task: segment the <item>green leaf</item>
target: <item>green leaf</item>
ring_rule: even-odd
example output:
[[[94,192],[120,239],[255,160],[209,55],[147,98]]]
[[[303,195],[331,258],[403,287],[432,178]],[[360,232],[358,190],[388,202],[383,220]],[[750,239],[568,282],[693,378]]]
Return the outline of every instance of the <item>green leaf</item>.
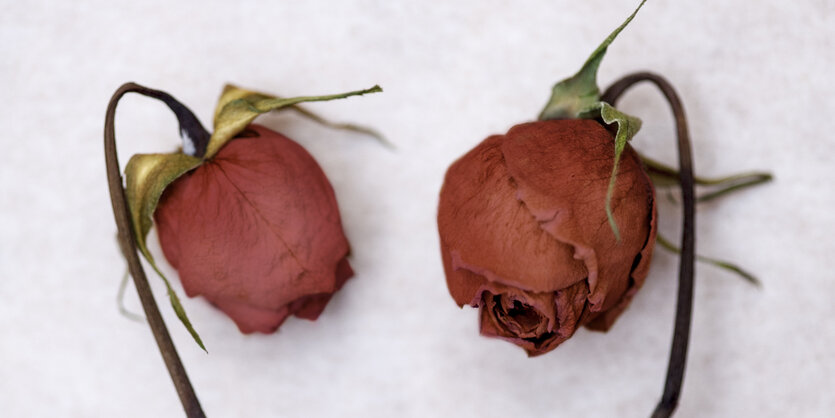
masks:
[[[225,144],[239,133],[260,114],[274,110],[293,106],[302,102],[325,101],[383,91],[378,85],[368,89],[338,94],[321,96],[307,96],[291,98],[280,98],[259,93],[249,91],[232,86],[227,86],[222,94],[215,112],[214,131],[209,142],[206,154],[204,158],[209,159],[217,153]]]
[[[163,280],[166,286],[170,302],[177,316],[189,332],[197,344],[207,353],[208,353],[199,335],[193,327],[184,310],[177,295],[174,291],[166,277],[162,274],[156,266],[152,263],[156,271]]]
[[[761,287],[761,282],[754,276],[740,267],[732,263],[726,261],[705,257],[697,254],[696,258],[698,261],[713,265],[720,268],[727,270],[736,274],[757,287]],[[676,254],[680,254],[681,250],[665,238],[659,233],[656,238],[657,243],[663,248]]]
[[[599,45],[576,74],[569,78],[558,82],[553,88],[551,97],[539,116],[540,120],[575,118],[581,118],[584,111],[595,107],[599,100],[600,91],[597,85],[597,74],[598,68],[609,46],[617,36],[631,21],[647,0],[643,0],[631,15]]]
[[[607,103],[600,102],[600,116],[606,124],[618,123],[618,127],[615,139],[615,152],[613,168],[607,190],[605,206],[608,221],[613,232],[617,240],[620,240],[619,230],[613,216],[611,205],[611,201],[615,188],[618,168],[621,155],[628,141],[637,133],[641,126],[641,120],[635,117],[626,114],[619,111]]]
[[[130,159],[125,169],[126,181],[126,198],[130,211],[137,247],[152,267],[163,280],[166,286],[170,302],[178,317],[200,347],[205,351],[206,349],[201,339],[191,324],[176,294],[165,276],[158,267],[146,244],[147,235],[153,223],[153,215],[162,194],[166,187],[182,175],[200,165],[203,160],[181,153],[169,154],[137,154]]]
[[[714,187],[715,189],[701,195],[697,197],[697,202],[706,202],[723,196],[728,194],[771,181],[773,178],[773,174],[766,172],[747,172],[719,178],[708,178],[696,176],[694,180],[697,186]],[[679,185],[679,171],[664,164],[651,159],[645,156],[641,155],[641,159],[651,180],[656,188],[670,187]]]

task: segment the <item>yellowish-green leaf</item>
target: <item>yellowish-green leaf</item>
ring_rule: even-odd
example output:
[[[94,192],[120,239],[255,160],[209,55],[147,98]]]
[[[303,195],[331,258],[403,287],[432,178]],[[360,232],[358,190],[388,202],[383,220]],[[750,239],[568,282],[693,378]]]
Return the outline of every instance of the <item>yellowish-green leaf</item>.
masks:
[[[239,133],[260,114],[274,110],[293,106],[302,102],[325,101],[383,91],[378,85],[368,89],[338,94],[321,96],[306,96],[291,98],[280,98],[250,91],[227,85],[222,94],[215,112],[214,131],[209,142],[206,154],[204,158],[209,159],[215,155],[225,144]]]
[[[176,294],[172,288],[167,278],[162,274],[146,244],[146,237],[153,223],[153,215],[162,194],[166,187],[182,175],[200,165],[203,160],[181,153],[169,154],[137,154],[130,159],[125,169],[126,181],[126,197],[129,208],[137,246],[142,254],[165,283],[171,304],[177,315],[199,346],[205,351],[205,346],[187,317]]]
[[[253,91],[244,89],[234,85],[226,84],[216,105],[213,118],[214,123],[216,124],[219,116],[224,107],[230,102],[250,96],[250,100],[269,99],[277,96],[273,96]]]
[[[350,123],[333,122],[299,105],[293,105],[288,107],[302,116],[315,122],[333,129],[345,130],[370,136],[378,140],[385,146],[389,148],[394,148],[394,145],[389,142],[382,134],[371,128]],[[216,121],[222,109],[229,103],[235,100],[247,98],[250,100],[263,100],[277,98],[279,97],[240,88],[233,85],[226,85],[216,106],[214,116]]]
[[[131,213],[132,221],[139,249],[147,259],[151,257],[147,249],[145,239],[153,223],[152,217],[163,192],[168,185],[185,173],[197,167],[201,163],[201,159],[181,153],[173,153],[169,154],[135,154],[129,161],[125,169],[126,181],[126,196]]]

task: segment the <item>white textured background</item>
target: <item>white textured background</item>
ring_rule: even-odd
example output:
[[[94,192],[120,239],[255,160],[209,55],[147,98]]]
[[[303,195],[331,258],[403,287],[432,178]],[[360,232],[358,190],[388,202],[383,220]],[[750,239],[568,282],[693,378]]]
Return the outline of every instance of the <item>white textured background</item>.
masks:
[[[583,331],[552,353],[531,360],[513,344],[478,337],[475,310],[459,310],[446,294],[434,221],[438,192],[446,166],[485,137],[536,117],[554,82],[573,73],[595,47],[632,9],[638,1],[446,1],[216,2],[0,2],[0,347],[0,416],[179,416],[179,403],[147,326],[122,318],[115,305],[117,286],[125,267],[114,241],[115,229],[106,186],[102,146],[103,115],[110,94],[123,82],[131,80],[172,92],[208,124],[221,86],[228,81],[285,96],[339,92],[381,84],[386,93],[308,106],[331,119],[375,126],[398,145],[392,153],[363,136],[330,130],[291,115],[269,115],[258,120],[299,140],[321,163],[337,192],[357,274],[314,323],[291,318],[275,336],[242,336],[231,322],[201,299],[183,301],[210,351],[207,356],[192,343],[163,298],[160,304],[206,412],[215,417],[285,416],[462,417],[647,417],[661,393],[672,327],[678,259],[659,249],[646,287],[607,335]],[[699,264],[691,349],[679,417],[826,417],[835,415],[835,309],[833,160],[835,6],[830,0],[736,2],[651,0],[611,48],[599,75],[602,87],[625,73],[649,68],[668,77],[678,87],[690,117],[698,173],[709,176],[768,167],[778,176],[775,183],[698,208],[698,249],[704,254],[735,260],[760,276],[765,286],[759,291],[731,274]],[[133,153],[173,150],[178,144],[175,119],[161,103],[131,94],[119,106],[117,133],[122,164]],[[645,120],[635,148],[674,164],[673,120],[660,96],[647,85],[629,92],[621,106]],[[666,203],[661,207],[662,233],[677,237],[678,207]],[[137,312],[140,304],[131,289],[126,305]],[[149,276],[158,297],[164,293],[159,279]]]

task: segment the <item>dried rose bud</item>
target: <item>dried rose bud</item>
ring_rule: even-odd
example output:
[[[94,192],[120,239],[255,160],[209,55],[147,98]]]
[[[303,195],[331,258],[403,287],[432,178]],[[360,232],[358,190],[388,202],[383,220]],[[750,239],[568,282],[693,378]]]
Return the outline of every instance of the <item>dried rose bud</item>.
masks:
[[[332,296],[354,274],[347,260],[349,246],[343,232],[333,189],[316,161],[298,144],[278,133],[251,123],[261,113],[292,107],[303,102],[331,100],[383,91],[378,87],[333,95],[280,98],[229,86],[224,89],[216,108],[212,134],[206,131],[191,111],[165,92],[137,86],[137,91],[165,102],[178,117],[183,144],[182,151],[165,154],[136,154],[127,163],[125,192],[137,247],[165,282],[172,307],[198,344],[205,348],[169,282],[158,267],[146,244],[146,237],[156,219],[162,250],[172,266],[178,270],[184,289],[189,296],[202,295],[234,320],[243,333],[274,332],[289,315],[316,320]],[[372,130],[348,124],[334,126],[377,136]],[[327,121],[306,110],[297,108],[301,114],[327,125]]]
[[[468,305],[480,308],[480,333],[510,341],[522,347],[531,355],[539,355],[551,350],[570,337],[581,324],[596,330],[607,330],[626,307],[646,278],[656,234],[656,212],[653,188],[636,153],[627,145],[622,154],[611,200],[613,216],[622,236],[617,239],[604,210],[615,150],[613,134],[594,120],[569,119],[527,123],[515,126],[505,135],[491,136],[454,163],[448,170],[440,197],[438,220],[442,254],[449,292],[459,306]]]
[[[168,261],[178,271],[185,293],[191,297],[202,295],[232,318],[242,332],[274,332],[290,314],[315,321],[331,297],[353,274],[347,259],[349,246],[342,229],[334,192],[324,173],[307,151],[291,139],[259,125],[249,125],[246,136],[231,140],[209,161],[179,178],[166,189],[154,214],[161,246]]]
[[[514,342],[532,355],[544,354],[572,336],[580,325],[606,331],[625,308],[645,280],[656,235],[654,191],[637,155],[627,143],[640,128],[640,120],[622,112],[601,100],[596,81],[597,69],[609,45],[638,12],[643,3],[601,43],[576,74],[553,85],[551,97],[536,122],[514,126],[505,136],[490,136],[448,169],[440,197],[438,220],[443,261],[450,294],[460,307],[466,304],[480,308],[480,333]]]

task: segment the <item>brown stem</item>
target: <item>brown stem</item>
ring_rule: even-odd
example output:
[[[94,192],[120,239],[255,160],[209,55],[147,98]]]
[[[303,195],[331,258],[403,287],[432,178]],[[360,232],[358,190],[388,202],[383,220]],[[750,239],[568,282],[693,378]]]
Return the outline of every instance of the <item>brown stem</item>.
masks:
[[[674,115],[677,131],[680,173],[679,178],[682,191],[683,205],[683,233],[681,241],[681,256],[679,268],[679,284],[677,300],[674,332],[663,394],[652,415],[653,418],[671,417],[676,408],[680,397],[686,363],[692,313],[695,251],[695,204],[694,181],[691,148],[685,115],[682,103],[672,85],[660,75],[647,72],[639,72],[624,77],[611,85],[603,94],[601,100],[614,105],[616,100],[628,89],[638,82],[649,81],[659,88],[667,100]]]
[[[134,92],[161,99],[166,98],[174,99],[160,91],[149,89],[134,83],[126,83],[116,90],[108,104],[105,121],[104,138],[105,157],[109,190],[114,214],[118,230],[118,238],[123,254],[126,259],[148,322],[187,416],[192,417],[206,417],[180,359],[155,301],[146,276],[139,260],[135,239],[124,191],[116,149],[114,122],[117,103],[125,93]],[[181,121],[181,130],[183,120],[178,112],[178,117]]]

